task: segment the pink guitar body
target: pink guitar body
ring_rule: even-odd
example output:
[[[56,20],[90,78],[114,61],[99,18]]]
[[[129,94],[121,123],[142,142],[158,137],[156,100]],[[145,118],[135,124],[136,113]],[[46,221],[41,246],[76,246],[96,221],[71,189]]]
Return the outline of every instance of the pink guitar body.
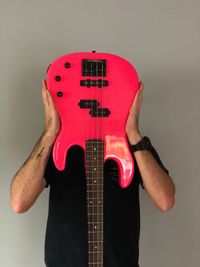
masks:
[[[86,147],[86,140],[93,139],[99,139],[104,141],[104,161],[108,159],[113,159],[118,163],[119,169],[119,182],[122,189],[129,185],[134,175],[134,162],[129,147],[125,131],[125,126],[131,105],[139,87],[139,79],[135,69],[129,62],[118,56],[106,53],[86,52],[79,52],[65,55],[55,60],[48,68],[47,81],[47,85],[48,89],[51,93],[61,119],[61,129],[54,144],[53,151],[53,157],[55,165],[59,170],[65,170],[67,152],[70,147],[74,145],[80,145],[85,151]]]

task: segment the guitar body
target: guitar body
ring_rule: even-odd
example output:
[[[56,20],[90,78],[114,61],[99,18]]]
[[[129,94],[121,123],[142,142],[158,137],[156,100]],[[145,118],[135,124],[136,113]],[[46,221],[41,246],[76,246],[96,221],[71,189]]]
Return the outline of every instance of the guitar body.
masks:
[[[103,140],[103,162],[108,159],[112,159],[118,162],[119,170],[119,181],[122,188],[128,187],[134,175],[134,165],[133,158],[129,149],[128,143],[125,131],[125,126],[131,105],[139,87],[139,79],[135,69],[129,62],[118,56],[106,53],[86,52],[79,52],[65,55],[57,59],[49,66],[47,76],[47,87],[50,91],[60,116],[61,122],[61,129],[54,144],[53,151],[53,157],[55,165],[59,170],[64,170],[65,166],[67,153],[69,148],[74,145],[80,145],[86,151],[86,140]]]

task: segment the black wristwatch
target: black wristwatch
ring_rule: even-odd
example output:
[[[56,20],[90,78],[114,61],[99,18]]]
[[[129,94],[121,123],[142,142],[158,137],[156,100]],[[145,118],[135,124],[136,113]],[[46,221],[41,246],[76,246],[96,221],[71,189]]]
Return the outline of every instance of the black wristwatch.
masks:
[[[150,150],[151,148],[151,143],[150,139],[146,136],[144,136],[137,144],[133,145],[134,144],[130,145],[131,150],[133,153],[137,151],[144,150]]]

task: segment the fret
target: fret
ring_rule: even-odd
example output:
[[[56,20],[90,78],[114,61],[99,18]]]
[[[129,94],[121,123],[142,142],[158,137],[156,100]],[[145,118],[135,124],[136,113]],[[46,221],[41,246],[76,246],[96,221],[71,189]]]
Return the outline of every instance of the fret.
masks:
[[[104,153],[104,149],[98,148],[94,149],[96,150],[92,149],[88,149],[88,147],[86,153],[85,151],[86,158],[89,157],[94,157],[94,156],[102,159],[103,160]]]
[[[100,178],[98,179],[103,180],[103,171],[87,171],[87,175],[88,179],[93,179]]]
[[[97,179],[103,182],[103,173],[102,173],[98,174],[100,173],[95,173],[95,176],[94,173],[91,172],[90,174],[88,171],[87,176],[87,178],[86,179],[90,181],[91,180]]]
[[[92,191],[87,191],[89,197],[94,196],[94,194],[96,194],[96,198],[99,199],[99,198],[103,198],[103,194],[102,196],[103,192],[103,189],[102,191],[100,190],[92,190],[94,191],[90,190]]]
[[[88,240],[94,240],[98,241],[99,240],[103,240],[103,233],[88,233]],[[90,245],[90,247],[88,247],[88,251],[90,251],[101,250],[101,246],[103,246],[103,242],[100,247],[99,245],[99,249],[95,248],[95,247],[94,245]]]
[[[104,142],[100,139],[89,139],[91,140],[86,140],[86,143],[89,144],[92,142],[95,143],[96,142],[97,143],[101,143],[102,144]]]
[[[91,199],[94,200],[97,200],[97,198],[95,197],[91,197],[87,200]],[[98,201],[99,201],[99,200],[98,199]]]
[[[93,193],[91,192],[87,192],[89,198],[92,199],[92,197],[95,195],[93,194],[98,194],[98,196],[95,196],[95,199],[94,197],[93,200],[98,199],[96,200],[101,200],[103,203],[103,193],[101,192],[97,192]]]
[[[100,186],[98,187],[103,187],[103,181],[99,180],[101,179],[97,180],[99,179],[95,179],[93,180],[87,181],[86,185],[89,187],[94,186],[92,187],[97,187]]]
[[[93,211],[99,212],[97,213],[102,212],[103,214],[103,206],[94,206],[90,205],[86,208],[88,208],[88,212],[95,214],[95,212]]]
[[[89,242],[89,246],[93,249],[89,249],[88,252],[91,251],[91,252],[94,251],[99,253],[103,252],[102,253],[104,252],[102,251],[101,250],[103,243],[103,241],[95,241],[95,243],[94,244]],[[92,240],[91,242],[93,242]]]
[[[103,221],[103,211],[102,213],[100,212],[101,213],[96,214],[98,213],[89,213],[88,216],[88,220],[89,222],[98,223]]]
[[[93,183],[94,186],[100,184],[98,185],[103,185],[103,179],[96,177],[92,177],[94,178],[88,178],[86,182],[87,185],[92,185]]]
[[[89,222],[87,223],[89,224],[93,224],[95,223]],[[99,222],[101,223],[97,223],[99,224],[103,224],[103,222]]]
[[[93,179],[95,180],[91,180],[87,181],[86,186],[87,184],[87,189],[95,188],[96,190],[98,188],[103,189],[104,183],[103,185],[103,181],[100,180],[100,181],[97,179]]]
[[[86,158],[88,165],[89,163],[92,164],[96,164],[101,165],[99,164],[103,165],[104,163],[104,159],[103,155],[93,155],[89,156],[89,154]]]
[[[102,172],[103,174],[103,169],[96,166],[87,166],[86,169],[87,172],[97,173],[98,172]]]
[[[88,251],[88,253],[95,253],[93,254],[98,253],[99,254],[101,252],[97,251]]]
[[[89,240],[88,245],[89,243],[89,250],[87,251],[95,251],[102,252],[98,250],[102,249],[101,248],[103,244],[103,240],[93,241],[95,240]],[[91,249],[92,248],[94,249]]]
[[[103,191],[97,191],[93,190],[95,191],[87,191],[88,197],[89,198],[95,197],[97,200],[101,200],[102,202],[103,198]]]
[[[98,165],[94,165],[92,166],[86,166],[86,172],[90,172],[94,173],[98,172],[102,172],[102,178],[103,176],[103,171],[104,169],[99,167]]]
[[[98,204],[100,205],[96,205],[88,204],[87,206],[88,208],[92,208],[96,207],[101,208],[102,207],[103,209],[103,205]]]
[[[98,188],[103,189],[103,182],[99,181],[96,179],[93,180],[91,181],[92,180],[88,181],[87,180],[86,186],[87,184],[87,189],[93,188],[97,189]]]
[[[100,212],[96,213],[88,213],[88,215],[96,215],[103,214],[103,212]]]
[[[96,188],[97,190],[92,189],[94,190],[87,190],[88,193],[93,192],[91,193],[95,193],[98,192],[96,193],[100,192],[100,193],[104,191],[101,189],[98,190],[98,188]]]
[[[98,230],[100,231],[88,231],[89,234],[97,234],[102,233],[102,230]]]
[[[87,151],[96,151],[94,152],[99,151],[103,151],[104,150],[104,146],[103,148],[102,144],[97,144],[99,145],[95,144],[90,145],[92,146],[87,146]]]
[[[99,198],[103,198],[103,190],[101,191],[95,190],[97,191],[87,191],[88,197],[91,197],[95,195],[93,194],[96,194],[96,198],[99,199]]]
[[[103,228],[101,224],[99,223],[92,223],[94,224],[89,224],[88,227],[88,233],[97,233],[102,232]]]
[[[103,205],[98,204],[100,205],[93,205],[91,204],[86,206],[89,208],[96,208],[94,207],[99,208],[103,208]]]
[[[89,151],[93,153],[97,153],[99,151],[103,151],[104,149],[103,145],[100,144],[96,145],[98,144],[94,144],[90,146],[86,146],[88,152]]]
[[[94,186],[100,184],[98,185],[103,185],[103,179],[101,179],[97,177],[92,177],[94,178],[88,178],[86,182],[87,186],[88,184],[91,185],[93,184]]]
[[[95,208],[95,212],[93,207],[88,207],[88,211],[89,215],[93,215],[94,216],[100,213],[103,213],[103,209],[102,208],[96,209]]]
[[[85,184],[91,184],[91,183],[103,185],[103,180],[100,178],[96,177],[94,178],[87,178],[87,183]]]
[[[91,153],[89,154],[86,153],[86,156],[87,162],[93,162],[93,164],[99,164],[97,163],[101,164],[99,163],[103,164],[104,162],[104,155],[103,153],[99,154],[101,153],[93,153],[89,152]]]
[[[91,240],[93,241],[88,241],[88,243],[94,243],[94,241],[96,245],[97,244],[97,241]],[[98,243],[104,242],[100,240],[99,242],[98,240]]]
[[[100,261],[98,262],[91,262],[87,263],[90,265],[94,264],[95,265],[99,264],[103,264],[102,260],[100,263]]]
[[[95,170],[94,169],[93,167],[89,167],[87,168],[86,166],[86,173],[90,175],[91,174],[95,176],[98,174],[98,176],[103,178],[104,176],[104,171],[103,173],[104,170],[99,168]]]
[[[94,210],[101,209],[102,207],[102,213],[103,211],[103,205],[94,205],[94,206],[90,204],[91,205],[87,205],[88,211],[91,209]],[[95,207],[97,208],[94,208]]]
[[[87,173],[87,178],[85,178],[89,181],[98,179],[98,180],[103,182],[103,178],[102,175],[98,175],[98,173],[94,173],[97,175],[95,175],[92,173]]]

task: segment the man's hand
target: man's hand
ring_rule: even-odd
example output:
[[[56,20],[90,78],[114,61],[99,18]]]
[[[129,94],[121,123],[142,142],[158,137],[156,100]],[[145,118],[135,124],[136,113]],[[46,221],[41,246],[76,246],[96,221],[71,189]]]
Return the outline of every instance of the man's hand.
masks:
[[[44,133],[51,136],[55,138],[59,132],[60,130],[60,120],[58,112],[52,98],[50,91],[47,89],[46,84],[46,80],[43,80],[42,83],[42,97],[44,106],[45,118],[45,122]]]
[[[142,101],[143,85],[142,81],[141,83],[140,81],[140,85],[139,89],[136,94],[134,100],[130,109],[128,118],[126,122],[125,130],[130,143],[133,144],[135,144],[142,139],[142,137],[139,131],[139,119],[140,109]]]

